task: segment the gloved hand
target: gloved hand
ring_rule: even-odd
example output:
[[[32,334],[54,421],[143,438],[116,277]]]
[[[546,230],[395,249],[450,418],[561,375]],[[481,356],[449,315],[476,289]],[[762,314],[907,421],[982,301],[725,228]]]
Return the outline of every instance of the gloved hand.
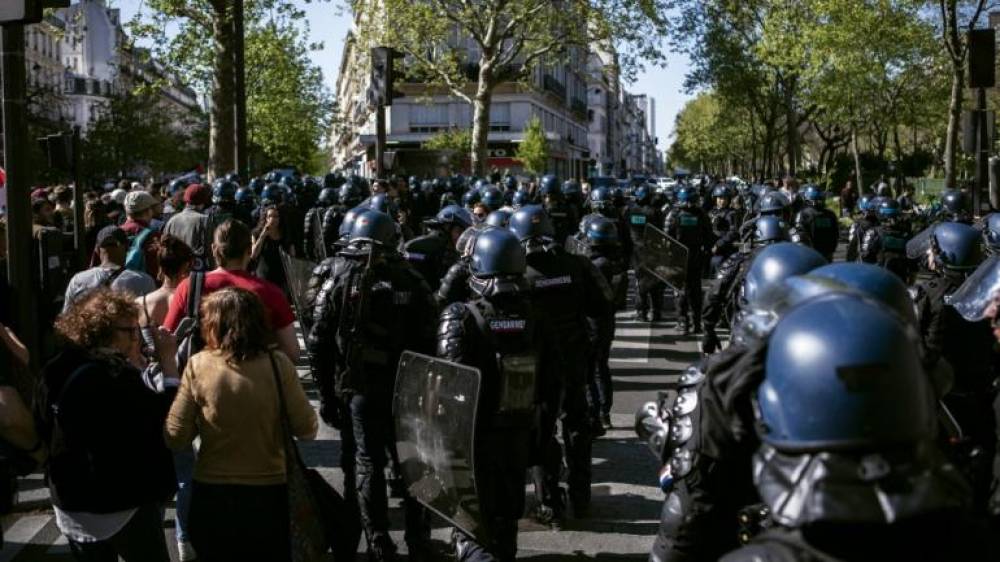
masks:
[[[721,343],[714,329],[706,326],[705,329],[705,334],[701,342],[701,352],[705,354],[710,354],[720,349],[721,349]]]

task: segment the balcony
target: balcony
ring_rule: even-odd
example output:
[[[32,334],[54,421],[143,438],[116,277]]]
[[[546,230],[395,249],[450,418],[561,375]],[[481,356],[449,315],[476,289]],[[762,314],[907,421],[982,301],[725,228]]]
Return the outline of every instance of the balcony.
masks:
[[[566,86],[557,80],[554,76],[547,74],[543,75],[543,90],[548,92],[554,95],[564,101],[566,97]]]
[[[587,102],[579,98],[574,98],[571,102],[570,108],[573,113],[576,117],[582,121],[588,121],[588,115],[587,111],[588,107]]]

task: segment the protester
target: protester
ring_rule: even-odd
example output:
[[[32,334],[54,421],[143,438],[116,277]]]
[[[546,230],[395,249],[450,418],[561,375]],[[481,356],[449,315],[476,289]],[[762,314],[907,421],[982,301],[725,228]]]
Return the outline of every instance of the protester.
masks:
[[[55,214],[55,209],[51,202],[44,198],[37,198],[32,200],[31,204],[32,208],[32,234],[35,239],[40,239],[43,232],[55,228],[55,224],[54,220]]]
[[[191,358],[185,370],[178,395],[167,418],[166,431],[169,446],[178,449],[188,446],[196,436],[201,440],[195,469],[189,533],[200,560],[208,562],[235,560],[264,560],[276,562],[290,559],[288,504],[280,401],[283,397],[291,432],[299,439],[315,439],[319,421],[300,384],[294,364],[282,352],[271,350],[270,326],[261,300],[249,290],[233,287],[219,290],[206,297],[202,305],[202,332],[207,348]],[[280,378],[281,391],[275,387]]]
[[[850,217],[857,203],[858,195],[853,185],[853,182],[849,180],[843,189],[840,193],[840,213],[841,217]]]
[[[43,387],[36,411],[42,434],[51,454],[46,476],[59,529],[67,539],[76,561],[114,561],[120,556],[128,562],[169,562],[162,526],[164,505],[173,495],[176,485],[170,453],[164,442],[162,428],[179,381],[175,362],[176,340],[162,329],[155,332],[158,374],[151,371],[141,354],[137,307],[127,295],[105,288],[98,288],[74,303],[55,322],[56,333],[66,341],[65,349],[45,366],[42,375]]]
[[[198,270],[211,269],[211,247],[212,233],[210,229],[210,218],[203,212],[211,203],[211,189],[201,184],[192,184],[184,190],[185,209],[171,217],[164,227],[163,233],[168,234],[180,239],[191,248],[197,258],[206,262]]]
[[[132,241],[141,236],[146,272],[154,278],[158,277],[159,269],[157,245],[159,234],[151,223],[159,201],[150,194],[143,191],[132,191],[127,194],[124,205],[127,220],[120,226]]]
[[[102,287],[109,287],[114,290],[130,293],[132,297],[146,295],[156,289],[155,281],[147,273],[128,270],[124,267],[126,254],[129,247],[128,237],[122,229],[116,226],[106,226],[97,236],[96,245],[100,263],[96,266],[76,274],[71,279],[66,290],[64,304],[64,311],[86,292]]]
[[[282,251],[294,256],[295,252],[294,244],[282,219],[283,207],[279,206],[271,206],[266,209],[253,233],[253,240],[252,257],[255,262],[254,270],[257,276],[279,286],[288,296],[288,289],[281,257]]]
[[[64,233],[72,233],[74,230],[74,210],[72,205],[73,201],[73,188],[59,185],[54,190],[55,214],[57,225]]]
[[[238,220],[228,220],[216,229],[212,247],[215,260],[219,267],[205,275],[202,294],[207,295],[217,290],[232,286],[248,289],[256,294],[263,302],[274,338],[280,350],[294,362],[299,357],[299,346],[294,330],[294,315],[288,301],[279,287],[248,272],[247,268],[251,260],[251,235],[248,227]],[[169,310],[163,326],[170,331],[175,331],[187,313],[188,299],[191,292],[190,279],[186,279],[179,285],[170,302]]]

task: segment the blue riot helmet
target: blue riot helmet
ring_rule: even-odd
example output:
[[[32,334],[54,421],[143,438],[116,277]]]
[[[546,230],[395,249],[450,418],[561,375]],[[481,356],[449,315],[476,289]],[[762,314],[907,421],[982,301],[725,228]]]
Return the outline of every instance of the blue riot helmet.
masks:
[[[338,182],[339,184],[340,179],[338,175],[334,173],[330,172],[325,175],[323,179],[323,187],[335,189],[339,187]]]
[[[561,192],[564,198],[568,200],[577,200],[582,197],[582,190],[579,184],[573,180],[566,180],[562,185]]]
[[[411,190],[415,190],[419,188],[420,186],[420,182],[416,176],[410,176],[408,179],[408,185]]]
[[[779,191],[772,191],[764,194],[761,198],[758,204],[758,210],[761,215],[778,215],[783,213],[789,206],[789,201],[785,194]]]
[[[237,183],[224,179],[214,183],[212,195],[212,203],[216,205],[225,204],[230,204],[235,202],[235,198],[238,187]]]
[[[638,205],[646,205],[650,203],[651,197],[652,195],[649,189],[645,185],[641,185],[636,188],[633,194],[635,200]]]
[[[345,207],[353,207],[360,203],[363,197],[362,193],[355,183],[349,181],[340,186],[338,193],[338,202]]]
[[[899,277],[888,270],[873,264],[854,262],[843,262],[826,265],[815,269],[808,273],[808,277],[828,279],[838,282],[846,287],[857,291],[886,305],[910,325],[916,325],[916,316],[913,302],[907,287]]]
[[[506,229],[508,227],[510,219],[513,213],[507,210],[499,209],[491,212],[485,220],[485,224],[489,226]]]
[[[260,196],[266,186],[266,182],[260,178],[254,178],[248,183],[249,188],[253,191],[255,195]]]
[[[943,207],[946,211],[955,216],[962,215],[967,215],[969,211],[969,203],[967,195],[964,192],[956,190],[947,190],[942,194],[941,199]]]
[[[935,226],[931,236],[931,247],[934,254],[935,264],[948,270],[972,272],[982,261],[983,257],[981,232],[971,226],[960,223],[950,222],[944,222]]]
[[[755,230],[753,240],[755,244],[767,244],[776,242],[789,240],[789,228],[787,224],[777,216],[767,215],[757,219],[755,223]]]
[[[556,234],[547,213],[544,208],[538,205],[528,205],[520,209],[513,214],[510,220],[508,228],[523,242],[529,240],[545,238],[550,239]]]
[[[685,186],[675,191],[676,200],[679,205],[687,207],[692,206],[697,204],[697,193],[695,189],[690,187]]]
[[[732,198],[733,194],[732,189],[727,185],[723,184],[719,184],[712,189],[711,196],[714,199],[722,198],[727,200]],[[676,189],[675,192],[676,195]]]
[[[469,267],[472,275],[478,279],[501,277],[519,276],[524,274],[527,266],[525,252],[518,239],[511,231],[501,228],[487,228],[477,236],[474,243]]]
[[[449,179],[449,186],[450,190],[456,193],[460,193],[466,191],[468,188],[468,183],[465,177],[460,174],[453,176]]]
[[[626,204],[626,199],[624,191],[619,187],[616,186],[611,189],[612,193],[612,201],[615,207],[620,208],[624,207]]]
[[[1000,253],[1000,213],[992,213],[984,219],[983,232],[984,238],[987,245],[992,253]]]
[[[933,439],[936,425],[933,393],[928,377],[923,374],[918,343],[901,319],[883,304],[854,295],[841,293],[809,301],[787,312],[771,333],[765,365],[765,379],[757,394],[761,423],[760,428],[762,440],[780,450],[806,451],[871,448],[890,443],[905,443]]]
[[[368,209],[363,207],[355,207],[346,212],[339,228],[338,234],[341,239],[344,239],[349,237],[355,218]]]
[[[397,210],[397,207],[394,201],[385,193],[379,193],[372,196],[367,200],[367,207],[380,212],[388,214],[390,217],[394,217]]]
[[[338,200],[337,190],[331,187],[324,187],[320,192],[317,201],[319,205],[327,207],[335,205]]]
[[[894,219],[900,216],[901,212],[901,208],[899,203],[897,200],[890,198],[882,198],[878,203],[877,213],[880,218],[886,220]]]
[[[481,198],[479,191],[475,190],[469,190],[463,194],[462,199],[461,197],[462,206],[468,209],[472,209],[475,205],[475,204],[479,202]]]
[[[239,186],[241,183],[241,179],[238,173],[231,172],[225,175],[225,180],[233,183]]]
[[[487,184],[480,192],[480,201],[491,211],[495,211],[503,207],[504,203],[503,193],[495,187]]]
[[[802,198],[808,203],[815,206],[822,206],[825,201],[825,192],[814,185],[810,184],[805,186],[801,191]]]
[[[395,247],[397,235],[396,226],[393,220],[388,214],[372,209],[364,209],[354,219],[350,230],[349,239],[351,243],[366,242],[386,247]]]
[[[468,179],[471,185],[471,189],[478,191],[484,187],[489,184],[488,180],[482,178],[478,178],[473,176]]]
[[[550,196],[557,196],[561,194],[561,188],[557,176],[549,174],[542,177],[539,183],[539,193],[541,197]]]
[[[276,172],[272,171],[264,175],[263,180],[267,183],[278,183],[281,178]]]
[[[748,270],[743,283],[743,297],[747,303],[752,303],[768,288],[779,284],[786,279],[793,276],[805,274],[828,263],[826,259],[814,249],[803,245],[786,242],[780,242],[762,249],[753,260]]]
[[[473,217],[467,209],[457,205],[448,205],[440,210],[431,222],[442,225],[456,226],[467,228],[473,225],[474,221]]]
[[[282,204],[285,200],[285,189],[280,184],[270,183],[263,188],[261,195],[261,199],[264,204]]]
[[[168,185],[168,191],[171,196],[179,192],[183,192],[186,188],[188,186],[188,182],[186,180],[178,178],[171,181]]]
[[[512,200],[512,206],[517,209],[530,204],[531,200],[530,194],[526,191],[522,190],[519,190],[514,193]]]
[[[875,197],[871,192],[865,192],[867,193],[862,193],[858,201],[857,206],[858,211],[862,213],[867,213],[873,210],[872,207],[872,203]]]
[[[503,185],[505,190],[512,191],[516,191],[518,188],[518,182],[516,177],[509,175],[503,178]]]
[[[432,195],[435,191],[435,185],[433,181],[428,179],[429,180],[423,180],[420,185],[420,190],[423,194],[428,195]]]
[[[250,187],[242,187],[236,191],[234,198],[237,205],[244,208],[251,209],[256,205],[256,195]]]
[[[617,224],[613,221],[604,217],[597,217],[586,224],[585,234],[588,244],[594,247],[615,246],[619,243],[618,228]]]

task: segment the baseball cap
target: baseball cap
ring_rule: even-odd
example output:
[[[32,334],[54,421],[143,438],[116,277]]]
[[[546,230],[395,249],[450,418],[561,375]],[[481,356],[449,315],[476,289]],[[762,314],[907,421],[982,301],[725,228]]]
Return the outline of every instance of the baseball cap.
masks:
[[[150,194],[144,191],[132,191],[127,194],[124,204],[125,212],[131,215],[141,213],[153,207],[157,204],[157,200]]]
[[[201,205],[208,205],[211,201],[211,191],[208,187],[201,184],[192,184],[185,189],[184,196],[184,201],[186,204]]]
[[[127,246],[129,242],[127,234],[119,227],[112,225],[111,226],[107,226],[100,230],[96,239],[96,245],[98,248],[116,245]]]

